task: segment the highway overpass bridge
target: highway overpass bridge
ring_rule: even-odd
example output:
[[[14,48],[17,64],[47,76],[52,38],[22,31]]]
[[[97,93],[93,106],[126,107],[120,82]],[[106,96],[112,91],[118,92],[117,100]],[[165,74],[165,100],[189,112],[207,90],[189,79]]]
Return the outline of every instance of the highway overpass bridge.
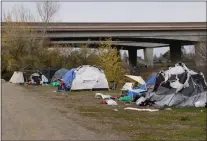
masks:
[[[104,42],[103,40],[108,37],[111,37],[112,40],[111,45],[119,49],[128,50],[129,54],[129,61],[133,64],[131,65],[136,65],[137,57],[137,49],[144,49],[144,54],[146,62],[150,65],[153,65],[153,48],[160,47],[170,47],[171,61],[174,62],[181,60],[181,47],[184,45],[193,45],[200,40],[201,36],[206,36],[206,22],[180,22],[174,23],[167,22],[163,23],[159,23],[50,23],[47,27],[47,33],[49,40],[52,44],[72,44],[83,43],[95,48],[99,44]],[[38,30],[42,30],[44,27],[44,23],[28,23],[28,25]]]

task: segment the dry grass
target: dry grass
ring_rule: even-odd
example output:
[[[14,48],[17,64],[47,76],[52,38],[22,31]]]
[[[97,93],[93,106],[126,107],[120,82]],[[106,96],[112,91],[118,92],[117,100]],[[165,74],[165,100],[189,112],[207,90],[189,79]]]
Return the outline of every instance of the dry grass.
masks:
[[[126,137],[130,137],[131,139],[142,140],[206,140],[206,108],[171,108],[174,110],[170,111],[161,110],[157,112],[140,112],[136,111],[124,110],[124,107],[136,107],[135,103],[131,105],[126,105],[122,102],[118,102],[119,105],[115,106],[111,106],[100,104],[100,100],[94,98],[96,92],[92,91],[72,92],[61,94],[63,93],[53,93],[54,88],[43,86],[37,87],[27,86],[32,91],[38,91],[40,95],[51,99],[63,106],[65,109],[59,112],[67,114],[69,118],[73,118],[77,122],[92,130],[95,130],[99,132],[113,132],[121,136]],[[119,95],[119,92],[115,91],[105,91],[104,94]],[[116,113],[113,109],[119,109]],[[203,112],[200,111],[203,110]]]

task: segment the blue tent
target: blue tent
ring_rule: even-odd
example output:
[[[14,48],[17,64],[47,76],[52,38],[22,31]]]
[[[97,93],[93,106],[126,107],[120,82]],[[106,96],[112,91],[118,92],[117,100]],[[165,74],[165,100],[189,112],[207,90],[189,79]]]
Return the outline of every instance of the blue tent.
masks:
[[[147,91],[147,86],[150,85],[155,85],[155,81],[156,81],[157,74],[156,74],[152,76],[147,80],[147,82],[140,87],[137,87],[131,90],[127,93],[127,96],[132,96],[132,97],[136,95],[140,95],[144,93],[143,92]]]
[[[74,68],[70,70],[62,77],[62,78],[65,84],[66,84],[66,88],[70,88],[72,85],[72,83],[75,78],[75,70],[77,69]]]

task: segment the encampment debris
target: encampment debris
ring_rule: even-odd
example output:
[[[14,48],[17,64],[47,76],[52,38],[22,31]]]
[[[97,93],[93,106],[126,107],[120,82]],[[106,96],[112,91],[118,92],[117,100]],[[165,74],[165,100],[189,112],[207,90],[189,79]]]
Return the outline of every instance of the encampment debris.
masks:
[[[147,92],[147,97],[149,100],[156,101],[155,103],[158,105],[163,106],[175,106],[179,107],[190,106],[195,106],[196,102],[200,104],[198,105],[204,107],[206,102],[207,88],[206,82],[204,77],[202,73],[198,73],[191,70],[186,67],[184,63],[178,63],[174,65],[176,66],[168,69],[170,70],[159,72],[156,78],[156,82],[154,88],[151,92]]]
[[[100,98],[105,99],[110,99],[112,97],[109,95],[105,95],[101,93],[96,93],[95,96],[95,98],[100,99]]]
[[[117,109],[113,109],[113,111],[117,112],[119,110]]]
[[[191,70],[186,67],[184,63],[180,63],[175,64],[175,67],[171,67],[167,70],[166,71],[162,71],[162,70],[158,73],[149,78],[141,87],[137,87],[130,90],[129,90],[125,96],[120,98],[120,100],[125,101],[131,101],[135,102],[135,100],[138,106],[144,105],[142,106],[153,106],[155,105],[156,107],[173,106],[182,107],[186,106],[205,107],[206,105],[207,88],[207,84],[205,79],[203,73],[198,73]],[[130,76],[131,79],[137,79],[140,77]]]
[[[124,110],[132,110],[141,111],[145,111],[152,112],[159,111],[159,109],[143,109],[130,107],[126,107],[128,108],[124,108]]]
[[[118,105],[117,102],[111,99],[107,99],[106,102],[108,105]]]

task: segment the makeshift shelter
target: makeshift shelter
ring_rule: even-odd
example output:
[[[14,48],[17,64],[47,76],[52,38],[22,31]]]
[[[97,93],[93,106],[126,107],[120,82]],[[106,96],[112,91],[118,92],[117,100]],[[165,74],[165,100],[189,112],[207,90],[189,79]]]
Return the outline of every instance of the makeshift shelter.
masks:
[[[135,81],[142,85],[146,83],[145,82],[141,76],[128,75],[124,75],[129,78],[130,78]]]
[[[127,81],[121,89],[123,91],[128,91],[132,89],[133,87],[133,83],[128,82]]]
[[[171,106],[175,106],[179,107],[188,106],[196,106],[196,103],[199,103],[200,107],[205,107],[206,101],[207,89],[207,85],[204,77],[202,73],[198,73],[191,70],[186,67],[185,64],[181,63],[177,63],[174,67],[168,69],[170,70],[162,71],[160,72],[156,78],[155,86],[154,87],[152,91],[147,93],[147,98],[152,101],[155,101],[155,105],[156,104],[160,106],[166,106],[164,105]]]
[[[70,70],[63,68],[61,69],[57,71],[56,71],[51,80],[51,82],[53,82],[60,78],[61,78]]]
[[[71,90],[86,90],[103,89],[109,89],[108,82],[106,78],[103,70],[98,68],[94,66],[86,65],[82,65],[84,66],[81,66],[74,71],[75,75],[75,79],[73,80]]]
[[[155,75],[151,76],[146,82],[141,78],[143,77],[130,77],[135,79],[133,80],[137,80],[137,82],[139,82],[141,84],[143,85],[141,87],[137,87],[129,90],[127,94],[127,96],[131,96],[133,98],[138,95],[141,95],[148,90],[149,87],[154,86],[156,78],[157,75]]]
[[[66,88],[71,88],[73,80],[75,79],[75,70],[77,69],[74,68],[72,69],[65,74],[62,78],[65,84]]]
[[[8,81],[11,83],[24,83],[25,81],[25,77],[23,72],[15,71],[12,76],[10,80]]]
[[[31,73],[30,79],[32,82],[32,84],[36,83],[37,84],[44,83],[48,83],[48,80],[44,74],[40,73],[41,74],[37,73],[33,73],[32,75]]]

